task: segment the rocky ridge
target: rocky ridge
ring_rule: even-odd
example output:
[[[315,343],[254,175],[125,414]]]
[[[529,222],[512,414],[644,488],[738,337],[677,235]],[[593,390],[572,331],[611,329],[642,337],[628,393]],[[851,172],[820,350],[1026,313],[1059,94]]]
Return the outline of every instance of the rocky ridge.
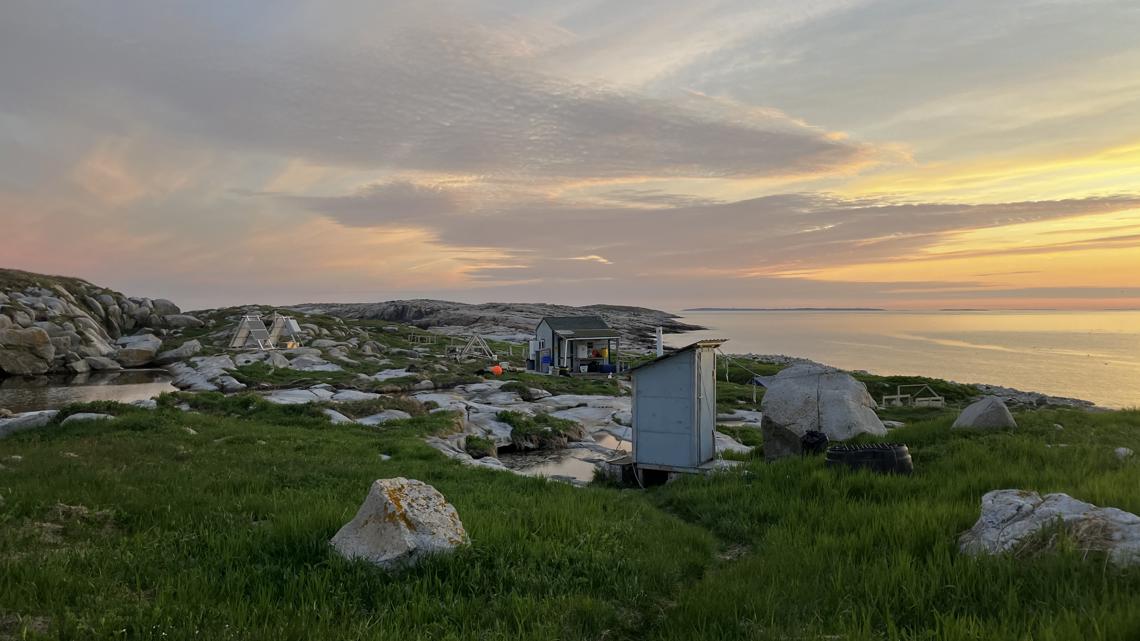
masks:
[[[599,315],[612,327],[620,332],[627,348],[648,349],[654,344],[656,327],[662,327],[666,333],[678,333],[703,329],[702,327],[681,322],[677,316],[663,311],[637,307],[609,305],[572,306],[532,303],[497,303],[471,304],[434,300],[419,299],[415,300],[399,300],[376,303],[318,304],[297,305],[289,309],[311,314],[325,314],[346,319],[398,322],[446,335],[468,335],[474,332],[486,337],[499,340],[524,341],[533,337],[535,327],[546,316]]]

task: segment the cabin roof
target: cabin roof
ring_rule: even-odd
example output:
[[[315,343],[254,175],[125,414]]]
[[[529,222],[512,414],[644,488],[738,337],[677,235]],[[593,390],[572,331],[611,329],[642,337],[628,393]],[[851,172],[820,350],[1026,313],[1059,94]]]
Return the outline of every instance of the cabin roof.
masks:
[[[540,324],[544,322],[554,331],[599,330],[612,330],[600,316],[568,316],[566,317],[546,317],[541,320]]]

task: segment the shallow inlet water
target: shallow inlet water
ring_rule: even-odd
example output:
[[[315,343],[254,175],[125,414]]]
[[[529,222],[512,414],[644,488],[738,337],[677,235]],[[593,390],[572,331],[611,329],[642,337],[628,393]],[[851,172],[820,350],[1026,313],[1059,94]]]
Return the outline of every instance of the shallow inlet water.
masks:
[[[30,378],[12,378],[0,380],[0,407],[16,413],[49,409],[59,409],[68,404],[105,400],[127,403],[151,398],[165,392],[177,391],[170,383],[170,376],[162,370],[129,370],[118,372],[105,372],[65,378],[46,377]]]
[[[1086,399],[1107,407],[1140,407],[1140,311],[986,311],[906,312],[772,311],[760,312],[729,311],[723,312],[681,312],[682,319],[711,329],[668,337],[669,345],[680,346],[701,338],[729,338],[723,349],[729,353],[781,354],[802,357],[846,369],[862,369],[878,374],[922,375],[968,383],[988,383],[1053,395]]]

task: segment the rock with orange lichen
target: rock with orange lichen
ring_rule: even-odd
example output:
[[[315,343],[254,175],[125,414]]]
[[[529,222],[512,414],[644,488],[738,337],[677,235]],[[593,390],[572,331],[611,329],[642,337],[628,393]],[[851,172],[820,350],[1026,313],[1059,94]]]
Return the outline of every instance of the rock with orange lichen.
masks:
[[[420,481],[399,477],[391,479],[381,479],[374,482],[367,497],[352,521],[343,526],[331,540],[332,547],[342,556],[350,560],[361,559],[386,569],[393,569],[414,564],[425,555],[449,552],[468,542],[468,537],[456,511],[435,488]]]

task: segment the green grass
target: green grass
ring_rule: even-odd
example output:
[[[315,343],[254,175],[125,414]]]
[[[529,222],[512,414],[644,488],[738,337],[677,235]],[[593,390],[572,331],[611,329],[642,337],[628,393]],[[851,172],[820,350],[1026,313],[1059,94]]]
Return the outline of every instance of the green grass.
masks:
[[[404,396],[390,396],[386,395],[379,398],[366,400],[322,403],[322,407],[333,409],[351,418],[358,419],[374,415],[386,410],[398,410],[406,412],[414,416],[424,415],[427,411],[424,405],[412,397]]]
[[[0,608],[3,633],[21,638],[24,621],[46,621],[49,638],[208,639],[587,639],[631,637],[652,623],[683,585],[696,579],[713,556],[715,541],[707,532],[659,511],[636,494],[609,490],[584,491],[554,482],[458,466],[420,442],[418,436],[438,428],[438,414],[412,419],[381,431],[300,420],[293,423],[163,410],[103,424],[69,425],[5,440],[0,486]],[[397,476],[415,478],[436,486],[456,507],[473,541],[470,547],[395,575],[339,559],[326,542],[354,514],[373,479]]]
[[[498,419],[512,427],[512,440],[515,446],[524,449],[545,449],[565,446],[568,438],[581,435],[582,428],[576,421],[554,417],[548,414],[542,413],[531,416],[520,412],[510,411],[502,411],[497,414]]]
[[[613,379],[567,376],[555,376],[522,372],[509,372],[504,374],[502,378],[509,381],[517,381],[522,385],[531,388],[542,389],[555,395],[573,394],[584,395],[599,395],[620,396],[625,394],[618,383],[618,379]]]
[[[950,432],[948,416],[915,422],[883,439],[909,443],[917,471],[910,477],[835,472],[816,458],[748,462],[738,471],[687,478],[647,491],[568,485],[458,465],[425,445],[420,437],[454,429],[454,415],[428,414],[374,428],[331,425],[315,406],[273,406],[251,395],[168,395],[153,413],[109,404],[68,408],[119,414],[117,421],[55,425],[0,442],[0,637],[95,638],[158,639],[631,639],[1074,640],[1132,641],[1140,637],[1140,568],[1120,569],[1070,547],[1028,558],[959,556],[956,537],[977,519],[981,494],[998,487],[1067,492],[1080,499],[1140,513],[1140,461],[1115,459],[1111,449],[1122,445],[1140,451],[1140,412],[1051,411],[1018,414],[1018,431],[986,434]],[[472,546],[393,575],[338,558],[326,542],[355,512],[374,478],[417,478],[436,487],[455,505],[472,538]],[[755,430],[726,430],[751,444]],[[185,399],[197,410],[186,414],[171,407]]]
[[[487,457],[492,457],[497,455],[497,449],[496,442],[492,438],[476,436],[467,436],[464,440],[464,448],[466,452],[476,459]]]
[[[909,443],[917,471],[911,478],[825,470],[819,457],[750,464],[745,471],[669,484],[653,495],[661,507],[715,533],[722,542],[751,550],[736,562],[713,570],[684,594],[659,628],[659,639],[837,638],[850,639],[1140,639],[1140,568],[1121,570],[1072,550],[1027,559],[961,557],[956,550],[956,537],[978,518],[980,496],[991,489],[1010,488],[1065,492],[1094,503],[1140,512],[1140,465],[1115,460],[1112,447],[1140,444],[1140,413],[1091,414],[1063,411],[1018,414],[1020,429],[1014,433],[976,434],[950,433],[948,417],[901,428],[884,439]],[[1053,423],[1065,424],[1065,431],[1055,431]],[[1063,442],[1068,448],[1045,448]]]

